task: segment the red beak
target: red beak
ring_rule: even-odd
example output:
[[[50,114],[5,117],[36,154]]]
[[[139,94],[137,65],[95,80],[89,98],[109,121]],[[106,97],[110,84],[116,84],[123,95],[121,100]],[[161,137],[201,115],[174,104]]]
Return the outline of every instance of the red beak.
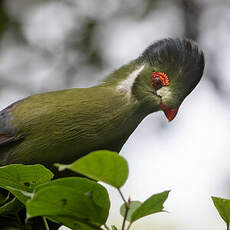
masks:
[[[169,122],[173,120],[177,114],[177,113],[179,109],[180,108],[169,108],[165,105],[161,103],[160,106],[162,110],[165,114]]]

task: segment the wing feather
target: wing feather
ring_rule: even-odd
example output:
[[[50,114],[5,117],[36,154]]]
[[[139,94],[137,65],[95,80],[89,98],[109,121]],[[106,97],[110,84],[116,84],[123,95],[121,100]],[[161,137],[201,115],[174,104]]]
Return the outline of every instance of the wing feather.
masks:
[[[6,145],[6,144],[20,140],[22,138],[19,138],[13,135],[4,133],[0,133],[0,146],[2,145]]]
[[[20,137],[19,138],[15,130],[10,124],[9,122],[11,118],[10,112],[11,108],[18,102],[14,103],[9,106],[1,111],[0,112],[0,146],[5,145],[9,143],[15,142],[23,138]]]

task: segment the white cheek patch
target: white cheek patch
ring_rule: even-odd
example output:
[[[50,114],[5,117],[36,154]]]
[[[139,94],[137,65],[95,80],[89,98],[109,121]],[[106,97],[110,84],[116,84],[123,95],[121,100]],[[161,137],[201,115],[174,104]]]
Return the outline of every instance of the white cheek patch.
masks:
[[[164,87],[163,87],[158,90],[157,91],[157,95],[161,96],[162,98],[166,99],[170,98],[172,93],[171,92],[170,88],[166,86]]]
[[[129,98],[131,97],[131,93],[132,87],[136,79],[140,73],[144,68],[144,65],[141,66],[141,67],[135,70],[131,73],[129,74],[125,80],[122,80],[116,88],[116,90],[120,92],[121,93],[125,94],[126,97]]]

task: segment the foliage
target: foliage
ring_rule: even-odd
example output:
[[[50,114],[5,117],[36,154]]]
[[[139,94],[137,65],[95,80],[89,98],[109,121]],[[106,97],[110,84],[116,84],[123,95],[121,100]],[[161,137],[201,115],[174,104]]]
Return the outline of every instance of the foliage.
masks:
[[[214,204],[220,215],[225,222],[227,227],[227,230],[229,230],[230,228],[230,200],[216,197],[213,196],[212,199]]]
[[[130,202],[130,206],[129,211],[127,216],[127,220],[131,223],[145,216],[150,215],[155,213],[164,211],[163,208],[163,204],[167,198],[169,193],[169,191],[166,191],[161,193],[153,195],[148,199],[144,202],[142,203],[138,201],[136,201]],[[125,216],[125,205],[122,205],[121,210],[121,215],[124,216]]]
[[[113,186],[116,188],[118,188],[122,187],[127,179],[128,175],[128,165],[126,160],[122,157],[117,154],[118,153],[107,151],[96,151],[76,161],[72,164],[70,165],[66,165],[56,164],[56,165],[59,169],[61,171],[65,169],[69,169],[86,176],[92,179],[104,182]]]
[[[100,229],[101,225],[105,224],[108,216],[110,205],[109,197],[107,192],[105,188],[99,184],[93,181],[83,178],[74,178],[66,178],[55,180],[39,188],[35,191],[33,197],[26,204],[27,214],[27,218],[30,218],[38,216],[47,216],[73,229],[78,228],[79,224],[85,225],[94,229]]]
[[[6,166],[0,168],[0,187],[5,189],[9,191],[14,195],[16,196],[18,200],[25,204],[25,203],[28,198],[26,195],[27,192],[32,192],[35,187],[43,183],[47,182],[51,180],[53,176],[53,173],[51,172],[43,166],[41,165],[32,165],[34,166],[27,165],[17,164],[14,164]]]
[[[75,177],[70,177],[52,180],[53,174],[42,165],[36,165],[26,166],[21,164],[4,166],[0,168],[0,187],[9,191],[11,195],[3,196],[1,193],[0,200],[2,205],[0,208],[0,217],[12,214],[16,215],[22,207],[26,207],[27,216],[25,226],[22,228],[25,229],[28,220],[41,216],[47,229],[49,229],[46,219],[62,224],[73,229],[92,230],[106,228],[104,229],[119,230],[114,224],[110,229],[106,224],[110,208],[110,202],[108,193],[105,187],[95,181],[102,181],[114,187],[119,193],[124,202],[121,208],[121,214],[123,217],[122,230],[129,229],[135,221],[145,216],[164,211],[163,204],[169,195],[169,190],[152,196],[144,202],[136,201],[126,200],[120,189],[126,181],[128,176],[128,166],[127,161],[116,153],[103,150],[105,151],[95,151],[69,165],[55,165],[61,170],[68,169],[88,177],[89,178]],[[127,219],[129,223],[127,229],[125,226]],[[14,199],[8,198],[14,194]]]

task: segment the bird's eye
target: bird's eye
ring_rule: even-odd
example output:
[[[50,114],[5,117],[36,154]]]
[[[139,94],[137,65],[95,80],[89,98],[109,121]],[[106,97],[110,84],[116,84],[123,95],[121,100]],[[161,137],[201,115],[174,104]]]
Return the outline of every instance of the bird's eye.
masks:
[[[168,76],[164,73],[157,72],[153,72],[152,75],[152,86],[153,86],[155,90],[157,90],[164,86],[168,86],[169,84]]]
[[[160,78],[157,77],[153,79],[152,84],[155,90],[157,90],[161,88],[162,87],[162,83],[160,79]]]

